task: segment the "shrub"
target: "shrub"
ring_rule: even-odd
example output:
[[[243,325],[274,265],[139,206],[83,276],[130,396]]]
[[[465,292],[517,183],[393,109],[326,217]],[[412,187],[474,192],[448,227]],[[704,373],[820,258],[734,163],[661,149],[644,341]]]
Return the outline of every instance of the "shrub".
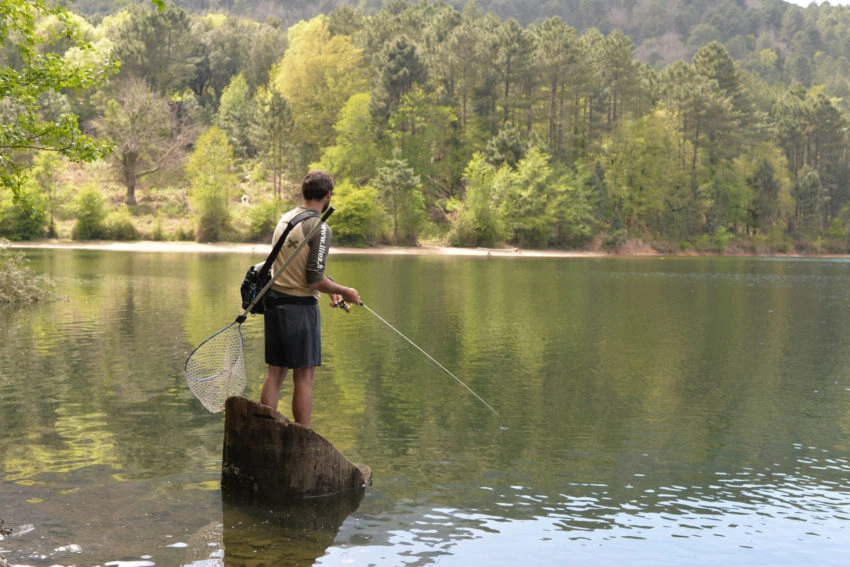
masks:
[[[121,241],[138,240],[140,236],[130,217],[130,213],[125,205],[123,208],[108,215],[105,222],[105,235],[108,239]]]
[[[49,298],[53,295],[51,290],[54,284],[49,278],[37,274],[26,265],[26,260],[22,252],[14,253],[8,251],[9,241],[4,239],[0,239],[0,304],[14,304],[31,303]]]
[[[271,238],[280,216],[282,207],[280,201],[274,200],[262,201],[250,206],[247,213],[248,219],[248,227],[247,240],[253,242],[268,242]]]
[[[43,238],[46,234],[46,229],[48,221],[47,216],[41,211],[27,205],[15,203],[10,198],[0,203],[0,235],[16,241],[25,240],[32,240]]]
[[[165,240],[165,236],[164,231],[162,225],[162,220],[161,215],[158,210],[153,224],[152,229],[151,239],[155,241],[161,241]]]
[[[45,212],[48,203],[38,186],[29,181],[21,191],[21,200],[14,199],[11,191],[0,192],[0,235],[14,241],[39,239],[45,236],[49,222],[48,216]]]
[[[329,221],[333,227],[333,239],[335,244],[357,247],[363,247],[377,243],[381,236],[384,215],[378,200],[378,191],[371,187],[358,187],[345,183],[341,183],[335,188],[332,203],[338,209]]]
[[[107,230],[104,222],[107,214],[105,208],[104,199],[98,190],[90,185],[83,187],[74,200],[73,206],[76,212],[77,221],[72,231],[72,240],[85,240],[102,239],[106,237]]]

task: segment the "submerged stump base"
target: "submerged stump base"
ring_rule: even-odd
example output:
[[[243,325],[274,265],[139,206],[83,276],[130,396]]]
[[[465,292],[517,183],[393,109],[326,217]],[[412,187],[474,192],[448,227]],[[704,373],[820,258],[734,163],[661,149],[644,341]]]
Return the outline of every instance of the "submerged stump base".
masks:
[[[289,420],[275,410],[239,396],[233,396],[225,402],[225,431],[221,481],[222,489],[234,494],[253,495],[261,498],[280,499],[325,496],[355,489],[362,489],[371,482],[371,469],[364,465],[355,465],[347,459],[327,440],[313,431]]]

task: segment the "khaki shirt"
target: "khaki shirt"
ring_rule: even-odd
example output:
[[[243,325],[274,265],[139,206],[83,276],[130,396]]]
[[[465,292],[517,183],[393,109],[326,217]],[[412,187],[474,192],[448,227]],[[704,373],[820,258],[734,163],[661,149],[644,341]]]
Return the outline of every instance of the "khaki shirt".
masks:
[[[324,280],[326,261],[332,238],[332,231],[325,222],[314,234],[307,245],[302,248],[276,280],[272,288],[279,292],[297,296],[312,296],[318,299],[321,295],[319,291],[311,289],[308,285]],[[276,273],[314,227],[321,220],[315,216],[299,222],[290,232],[272,266],[272,275]],[[273,242],[277,242],[291,219],[307,209],[303,207],[297,207],[283,215],[274,232]]]

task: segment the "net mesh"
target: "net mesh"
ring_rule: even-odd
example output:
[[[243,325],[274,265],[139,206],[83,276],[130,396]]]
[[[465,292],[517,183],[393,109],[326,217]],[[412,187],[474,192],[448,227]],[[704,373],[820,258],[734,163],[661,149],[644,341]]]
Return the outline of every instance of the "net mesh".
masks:
[[[185,364],[185,373],[190,390],[206,409],[212,412],[219,412],[223,410],[228,397],[239,395],[244,391],[247,382],[243,350],[244,340],[241,331],[241,325],[234,322],[200,344],[188,357]]]

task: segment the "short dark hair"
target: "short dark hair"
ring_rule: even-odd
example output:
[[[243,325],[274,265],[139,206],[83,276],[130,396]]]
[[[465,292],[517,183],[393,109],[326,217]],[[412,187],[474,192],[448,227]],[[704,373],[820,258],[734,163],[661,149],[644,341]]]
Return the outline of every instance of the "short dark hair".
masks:
[[[334,182],[332,176],[324,170],[312,170],[306,175],[302,181],[302,195],[305,200],[318,201],[323,199],[334,189]]]

